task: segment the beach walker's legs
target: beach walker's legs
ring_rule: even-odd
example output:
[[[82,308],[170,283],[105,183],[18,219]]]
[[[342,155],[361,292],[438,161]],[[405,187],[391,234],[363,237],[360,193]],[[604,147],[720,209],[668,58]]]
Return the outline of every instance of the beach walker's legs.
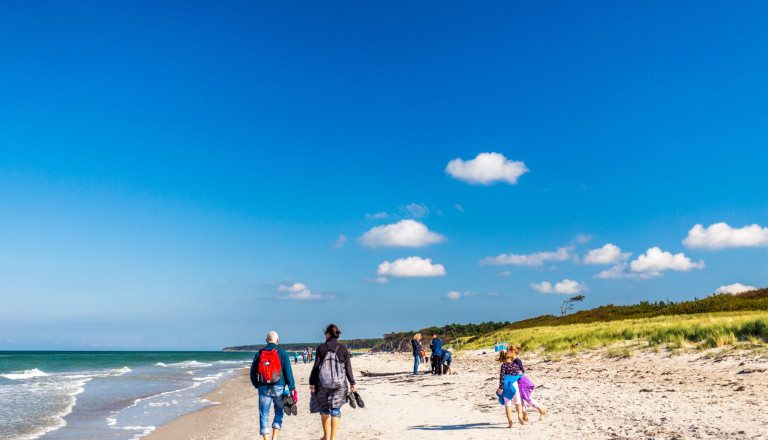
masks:
[[[540,406],[537,406],[538,411],[540,412],[540,416],[539,420],[542,420],[544,415],[547,413],[545,409]]]
[[[329,440],[330,428],[330,414],[321,414],[321,420],[323,427],[323,436],[322,440]]]
[[[335,440],[340,421],[340,417],[331,417],[331,435],[329,440]]]
[[[280,429],[276,428],[273,428],[272,433],[272,435],[271,440],[276,440]]]
[[[518,416],[518,420],[521,425],[525,425],[522,412],[521,404],[516,404],[516,407]]]
[[[513,427],[512,410],[511,406],[505,406],[506,415],[508,420],[509,426],[511,428]]]

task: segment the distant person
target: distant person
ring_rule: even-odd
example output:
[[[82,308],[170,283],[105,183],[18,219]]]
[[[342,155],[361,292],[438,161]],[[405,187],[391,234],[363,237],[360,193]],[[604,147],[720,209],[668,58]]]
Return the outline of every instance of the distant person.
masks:
[[[306,364],[308,360],[308,350],[306,349],[304,349],[303,353],[302,351],[303,362]]]
[[[452,359],[452,355],[450,351],[447,349],[443,350],[442,363],[441,367],[443,374],[453,374],[451,368]]]
[[[254,358],[250,372],[250,379],[254,387],[258,388],[259,402],[259,410],[260,432],[264,440],[268,440],[268,436],[270,432],[269,417],[270,405],[274,403],[275,414],[273,422],[271,439],[275,440],[281,428],[284,414],[284,408],[282,399],[283,395],[291,394],[295,402],[296,399],[295,383],[287,352],[278,346],[278,334],[274,331],[270,331],[266,337],[267,346],[258,351]]]
[[[519,423],[524,426],[520,395],[516,386],[516,382],[522,377],[519,365],[513,361],[516,357],[513,350],[499,351],[499,362],[501,362],[501,368],[499,378],[499,386],[497,392],[503,403],[510,428],[513,428],[512,407],[514,405],[517,411]]]
[[[421,363],[426,363],[426,355],[425,351],[422,346],[422,349],[420,355],[420,359]]]
[[[325,331],[326,342],[317,347],[314,365],[309,378],[311,395],[310,402],[310,413],[320,413],[324,436],[321,440],[335,440],[340,420],[340,409],[346,402],[348,392],[347,383],[351,386],[351,391],[356,392],[355,382],[351,364],[351,357],[346,346],[337,342],[341,332],[336,325],[330,324]]]
[[[294,351],[294,363],[297,364],[298,362],[299,354],[297,350],[295,353]]]
[[[416,375],[418,374],[418,368],[420,361],[421,355],[423,350],[420,341],[421,337],[421,333],[416,333],[411,341],[413,352],[414,361],[413,374]]]
[[[432,337],[432,341],[430,345],[430,349],[432,350],[431,359],[431,369],[433,374],[442,375],[441,363],[442,365],[442,340],[438,339],[437,335],[433,333]]]
[[[517,344],[511,347],[511,350],[515,353],[515,357],[514,361],[520,369],[522,376],[519,381],[515,384],[520,395],[520,399],[522,404],[523,418],[524,421],[528,421],[526,403],[530,406],[537,409],[540,414],[539,420],[542,420],[544,415],[546,415],[546,410],[538,404],[538,403],[531,395],[536,386],[525,374],[525,370],[519,355],[521,351],[521,346]]]

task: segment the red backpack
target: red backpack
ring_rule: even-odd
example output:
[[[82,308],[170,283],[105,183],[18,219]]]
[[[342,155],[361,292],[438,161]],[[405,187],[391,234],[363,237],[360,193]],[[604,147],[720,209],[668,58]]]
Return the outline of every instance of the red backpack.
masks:
[[[282,377],[282,367],[280,358],[278,352],[279,347],[277,349],[268,351],[264,350],[260,351],[257,367],[258,377],[258,383],[264,385],[273,385],[278,383]]]

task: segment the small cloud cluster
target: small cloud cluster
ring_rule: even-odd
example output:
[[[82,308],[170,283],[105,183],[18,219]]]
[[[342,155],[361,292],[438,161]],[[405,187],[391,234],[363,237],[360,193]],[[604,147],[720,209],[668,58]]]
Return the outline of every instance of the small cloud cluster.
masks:
[[[570,252],[574,249],[570,246],[558,248],[556,252],[540,252],[527,255],[515,254],[501,254],[495,257],[487,257],[480,261],[480,266],[489,265],[514,265],[539,267],[543,266],[545,262],[552,261],[565,261],[572,257]]]
[[[313,293],[305,284],[299,282],[291,284],[283,284],[278,287],[277,291],[287,293],[284,295],[278,295],[276,299],[289,300],[310,300],[333,299],[336,297],[332,295],[322,295],[317,293]]]
[[[462,294],[461,292],[457,291],[450,291],[443,296],[447,299],[457,300],[463,297],[479,296],[483,294],[475,292],[467,291]],[[496,297],[500,296],[498,292],[492,292],[485,294],[487,296]]]
[[[464,210],[463,206],[457,203],[453,205],[458,211],[463,213],[464,211]]]
[[[723,222],[713,224],[706,228],[699,224],[695,225],[688,233],[688,236],[683,240],[683,244],[689,248],[718,249],[732,247],[757,247],[768,246],[768,227],[764,228],[757,224],[741,227],[743,228],[734,228]]]
[[[430,231],[423,223],[410,219],[406,219],[393,224],[378,226],[372,228],[363,235],[360,240],[362,245],[369,247],[421,247],[444,242],[447,238],[440,234]]]
[[[508,160],[503,154],[492,152],[490,153],[480,153],[473,159],[465,161],[460,158],[453,159],[448,164],[445,171],[454,178],[472,184],[488,185],[499,182],[505,182],[511,184],[516,184],[519,177],[529,171],[523,162]]]
[[[579,294],[580,292],[588,290],[588,286],[569,279],[564,279],[564,280],[555,284],[554,286],[550,283],[546,281],[538,284],[531,283],[530,286],[537,291],[544,294],[565,294],[572,295]]]
[[[735,294],[744,292],[758,290],[755,286],[744,285],[740,283],[733,283],[735,284],[721,286],[716,289],[714,293],[719,294],[727,293],[728,294]]]
[[[600,265],[609,264],[615,264],[630,258],[632,254],[631,252],[623,253],[619,247],[611,243],[607,243],[601,248],[591,250],[584,256],[583,261],[584,264]]]
[[[388,218],[389,216],[390,215],[386,212],[378,212],[380,213],[369,214],[371,213],[366,213],[366,218],[373,219],[379,219]]]
[[[663,251],[658,247],[652,247],[629,264],[625,263],[620,263],[609,269],[598,273],[595,278],[607,279],[614,278],[627,278],[644,279],[654,277],[661,276],[663,271],[669,270],[680,271],[688,271],[692,269],[701,269],[705,267],[704,261],[694,262],[682,253],[672,254],[671,252]]]
[[[431,259],[426,259],[416,256],[397,259],[393,262],[385,261],[378,266],[377,274],[381,277],[389,276],[406,278],[413,277],[433,277],[446,275],[445,267],[441,264],[433,264]]]

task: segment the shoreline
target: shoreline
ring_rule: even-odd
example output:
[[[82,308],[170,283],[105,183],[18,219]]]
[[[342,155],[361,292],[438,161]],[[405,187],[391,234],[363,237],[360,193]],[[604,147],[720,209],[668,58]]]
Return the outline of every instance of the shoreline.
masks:
[[[768,394],[768,360],[744,353],[730,353],[721,359],[699,353],[672,356],[644,351],[628,358],[610,358],[586,354],[554,361],[543,356],[522,355],[527,374],[538,385],[533,397],[549,412],[540,422],[536,413],[530,413],[530,422],[509,429],[503,409],[493,396],[498,380],[498,364],[491,349],[454,353],[454,375],[438,376],[427,374],[412,375],[412,357],[408,354],[387,354],[355,357],[352,361],[358,389],[366,404],[364,411],[343,405],[339,439],[385,440],[415,435],[421,439],[445,439],[446,435],[470,439],[508,439],[510,434],[522,439],[630,439],[634,438],[755,439],[768,440],[768,423],[763,415],[768,408],[764,396]],[[219,403],[174,419],[143,438],[149,440],[193,439],[226,440],[259,438],[258,396],[244,368],[203,397]],[[285,416],[280,436],[287,439],[320,438],[322,433],[319,417],[308,411],[308,376],[312,364],[293,365],[299,397],[299,415]],[[364,377],[362,371],[388,374],[384,376]]]

